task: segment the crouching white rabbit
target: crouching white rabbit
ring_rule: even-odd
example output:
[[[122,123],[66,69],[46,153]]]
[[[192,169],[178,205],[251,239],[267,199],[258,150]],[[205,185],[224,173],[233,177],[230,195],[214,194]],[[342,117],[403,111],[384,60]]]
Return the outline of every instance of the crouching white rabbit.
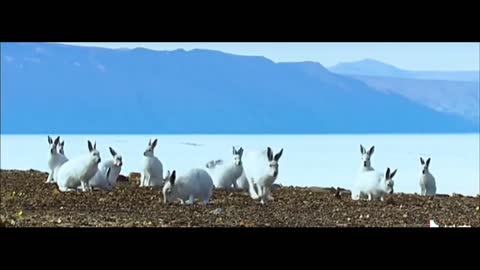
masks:
[[[231,189],[232,187],[237,190],[237,185],[236,180],[242,175],[243,171],[242,161],[243,147],[237,150],[233,146],[233,162],[230,164],[222,166],[222,162],[220,160],[208,162],[206,166],[213,179],[215,188],[220,189]]]
[[[168,177],[168,179],[164,184],[162,192],[163,192],[164,203],[174,202],[178,200],[182,203],[193,204],[196,198],[207,205],[212,195],[214,186],[212,179],[208,172],[202,169],[192,169],[185,175],[177,177],[175,169]]]
[[[383,201],[386,194],[393,194],[394,190],[394,183],[393,178],[398,170],[396,168],[392,173],[388,167],[384,176],[374,171],[368,171],[364,172],[359,175],[358,181],[352,193],[352,199],[356,200],[367,197],[368,201],[379,199]]]
[[[57,175],[57,183],[59,190],[63,192],[72,190],[76,190],[78,186],[81,186],[83,192],[84,191],[91,190],[89,183],[90,179],[97,173],[98,169],[98,165],[101,161],[100,154],[98,150],[96,150],[96,143],[92,144],[89,140],[88,143],[89,154],[78,157],[71,159],[63,164],[58,170]]]
[[[271,188],[278,176],[279,172],[279,160],[283,153],[283,147],[275,156],[271,148],[268,146],[266,151],[252,151],[244,153],[243,161],[242,163],[246,179],[248,180],[249,191],[251,199],[256,199],[260,198],[260,203],[265,204],[267,199],[269,200],[273,200],[271,193]]]
[[[422,166],[422,173],[420,177],[420,181],[421,195],[432,196],[436,195],[436,184],[434,176],[433,176],[429,170],[430,158],[428,158],[425,163],[422,157],[420,157],[420,161]]]
[[[47,178],[46,183],[54,183],[56,179],[55,178],[56,173],[59,167],[63,165],[68,160],[63,154],[63,141],[59,142],[60,138],[59,136],[54,140],[49,136],[48,135],[49,150],[48,161],[49,173]]]
[[[98,170],[94,177],[89,181],[91,187],[95,187],[103,189],[109,191],[113,190],[116,185],[118,177],[121,171],[122,165],[123,165],[122,156],[116,152],[113,148],[109,147],[110,152],[113,158],[104,162],[100,162],[98,166]]]
[[[144,156],[144,165],[140,180],[140,187],[149,186],[155,187],[160,185],[160,187],[164,184],[163,171],[163,165],[160,161],[154,154],[154,149],[158,143],[156,138],[152,143],[150,139],[146,149],[143,154]]]

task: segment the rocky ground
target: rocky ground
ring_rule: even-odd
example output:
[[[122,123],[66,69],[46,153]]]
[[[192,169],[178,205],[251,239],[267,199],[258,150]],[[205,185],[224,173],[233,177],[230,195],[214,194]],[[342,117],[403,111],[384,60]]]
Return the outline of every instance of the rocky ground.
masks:
[[[55,184],[44,184],[48,174],[43,172],[2,170],[0,185],[0,226],[15,227],[146,227],[214,227],[218,226],[273,227],[347,227],[351,226],[386,227],[428,227],[431,219],[441,226],[450,225],[469,225],[480,228],[480,197],[448,196],[425,197],[407,194],[396,194],[389,196],[386,201],[351,201],[349,192],[332,188],[314,188],[280,187],[273,191],[274,201],[267,205],[262,205],[240,192],[230,193],[223,191],[215,191],[210,204],[206,206],[199,204],[188,206],[177,204],[164,205],[160,191],[147,188],[139,188],[133,178],[125,178],[113,192],[96,191],[89,193],[76,192],[60,193]]]

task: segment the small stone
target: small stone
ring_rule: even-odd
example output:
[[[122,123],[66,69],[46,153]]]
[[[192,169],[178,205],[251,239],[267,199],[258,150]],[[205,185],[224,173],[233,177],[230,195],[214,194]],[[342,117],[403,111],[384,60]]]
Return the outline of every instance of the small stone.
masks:
[[[347,218],[347,221],[351,221],[351,218]]]
[[[370,217],[368,213],[366,216],[367,219]]]
[[[221,215],[223,214],[223,210],[220,208],[216,208],[216,209],[210,212],[211,213],[215,215]]]
[[[59,225],[62,221],[59,217],[56,222],[57,222]]]
[[[407,218],[408,216],[408,214],[404,214],[403,217],[403,218]]]
[[[128,178],[127,177],[123,175],[119,175],[117,179],[117,182],[128,182]]]

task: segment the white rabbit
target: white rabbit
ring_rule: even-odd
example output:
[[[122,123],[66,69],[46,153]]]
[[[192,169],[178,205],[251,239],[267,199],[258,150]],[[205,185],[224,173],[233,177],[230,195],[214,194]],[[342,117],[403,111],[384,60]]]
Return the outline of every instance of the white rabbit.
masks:
[[[420,181],[421,195],[433,196],[436,195],[436,184],[434,176],[430,173],[429,168],[430,160],[432,159],[428,158],[425,163],[422,157],[420,157],[420,161],[422,166],[422,174],[420,178]]]
[[[271,190],[272,185],[278,177],[279,169],[279,164],[278,162],[283,153],[283,147],[275,156],[269,146],[266,151],[254,151],[246,152],[243,157],[243,167],[249,186],[249,191],[251,199],[256,199],[261,198],[260,203],[265,204],[267,199],[272,201]]]
[[[90,141],[88,141],[89,154],[80,156],[70,160],[65,163],[58,169],[57,175],[57,183],[59,188],[61,192],[78,189],[76,188],[81,185],[83,191],[90,190],[89,180],[95,175],[98,170],[98,165],[101,161],[100,153],[96,148],[96,143],[92,145]]]
[[[206,166],[213,179],[215,188],[229,189],[233,186],[234,189],[237,189],[237,185],[236,180],[241,176],[243,172],[242,161],[243,147],[237,150],[233,146],[233,161],[230,165],[221,166],[223,162],[221,160],[213,161],[208,162]]]
[[[204,204],[208,204],[213,192],[214,185],[211,177],[208,172],[202,169],[193,169],[183,176],[176,177],[176,171],[174,170],[165,182],[162,190],[164,199],[164,203],[172,202],[179,199],[183,205],[186,202],[188,204],[193,204],[196,199],[202,200]]]
[[[379,180],[380,175],[374,169],[371,164],[371,157],[373,154],[375,149],[375,145],[371,147],[367,153],[366,149],[360,144],[361,156],[362,164],[352,191],[351,194],[352,199],[356,200],[366,198],[367,194],[361,191],[370,188],[376,184]]]
[[[372,167],[371,162],[371,158],[374,152],[375,148],[375,146],[372,146],[367,153],[366,149],[362,146],[364,145],[360,145],[361,152],[362,158],[362,171],[372,171],[376,170]]]
[[[89,184],[91,188],[97,188],[102,189],[108,191],[112,191],[114,187],[113,186],[108,180],[110,176],[112,168],[113,167],[103,167],[104,170],[98,169],[95,175],[90,179]]]
[[[49,136],[48,135],[49,151],[48,166],[50,170],[50,171],[47,178],[46,183],[51,183],[55,182],[56,178],[55,176],[56,172],[60,166],[64,164],[64,163],[69,160],[62,154],[64,153],[58,153],[57,147],[59,144],[60,137],[59,136],[54,140]],[[63,145],[63,140],[61,143],[62,147]]]
[[[244,191],[248,191],[249,189],[249,183],[244,171],[242,171],[242,173],[240,177],[236,180],[237,189]]]
[[[385,176],[381,176],[377,178],[376,182],[366,182],[362,189],[360,189],[360,192],[367,195],[369,200],[377,199],[379,198],[384,201],[385,194],[393,194],[394,190],[394,183],[393,178],[397,171],[397,168],[390,174],[390,168],[387,168]]]
[[[96,187],[110,191],[115,187],[119,175],[123,164],[122,156],[117,153],[113,148],[109,147],[110,152],[113,157],[113,160],[108,160],[105,162],[100,162],[98,166],[98,170],[94,177],[89,181],[91,187]]]
[[[154,149],[157,144],[157,138],[152,143],[150,139],[147,147],[143,154],[144,156],[144,167],[141,175],[140,182],[140,187],[147,186],[161,186],[164,184],[163,171],[163,165],[158,158],[154,156]]]

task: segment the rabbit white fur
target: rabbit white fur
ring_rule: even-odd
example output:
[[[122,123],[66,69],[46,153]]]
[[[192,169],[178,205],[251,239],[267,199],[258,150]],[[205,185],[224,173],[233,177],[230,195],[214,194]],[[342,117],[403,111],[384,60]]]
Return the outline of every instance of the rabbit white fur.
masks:
[[[398,170],[396,168],[392,173],[388,167],[384,176],[374,171],[367,171],[360,174],[355,190],[352,194],[352,198],[357,199],[367,196],[368,200],[372,200],[380,198],[383,201],[386,194],[392,194],[394,191],[394,183],[393,178]]]
[[[161,186],[164,184],[163,169],[163,165],[158,158],[154,156],[154,149],[158,143],[156,138],[152,143],[150,139],[148,145],[144,153],[144,165],[140,180],[140,187],[149,186],[155,187],[157,186]]]
[[[362,164],[352,191],[351,195],[352,199],[356,200],[360,199],[365,198],[368,194],[363,191],[373,188],[378,182],[381,175],[377,173],[371,164],[371,157],[373,154],[376,146],[372,146],[367,152],[363,145],[360,145],[361,155]]]
[[[249,183],[244,171],[242,169],[242,173],[241,175],[236,181],[237,189],[244,191],[248,191],[249,189]]]
[[[189,171],[186,175],[177,177],[175,169],[168,177],[168,179],[164,184],[162,192],[163,192],[164,203],[172,202],[179,199],[183,205],[186,201],[187,204],[193,204],[196,199],[202,200],[204,204],[208,204],[214,188],[213,181],[208,172],[203,169],[196,168]]]
[[[246,179],[248,180],[249,192],[250,196],[253,200],[260,198],[260,203],[265,204],[267,199],[272,201],[271,190],[272,185],[278,177],[279,169],[279,164],[278,162],[283,153],[283,147],[275,156],[269,146],[266,151],[249,151],[244,154],[242,163]]]
[[[82,191],[90,190],[89,182],[91,178],[95,175],[98,170],[98,165],[101,161],[100,153],[96,149],[96,143],[92,145],[90,141],[88,141],[89,154],[80,156],[70,160],[64,163],[58,170],[56,175],[57,179],[57,183],[59,190],[63,192],[72,190],[76,190],[78,186],[82,186]]]
[[[424,161],[422,157],[420,157],[420,161],[422,166],[422,173],[420,179],[421,196],[422,195],[432,196],[436,195],[436,182],[434,176],[430,173],[429,168],[431,158],[428,158],[426,162]]]
[[[58,152],[57,146],[60,146],[60,150],[63,152],[63,139],[59,144],[60,137],[58,137],[54,140],[49,136],[48,135],[49,151],[48,166],[50,170],[50,171],[47,178],[46,183],[54,183],[56,179],[55,175],[59,167],[69,160],[63,155],[63,153]]]
[[[89,184],[91,188],[97,188],[102,189],[108,191],[112,191],[114,187],[109,181],[110,174],[112,169],[112,167],[106,167],[102,166],[100,170],[100,165],[99,163],[99,167],[96,173],[92,179],[90,179]]]
[[[236,180],[241,176],[243,172],[242,161],[243,147],[237,150],[233,146],[233,162],[230,164],[222,166],[222,160],[212,161],[208,162],[206,166],[213,179],[215,188],[228,189],[232,188],[237,189],[237,185]]]
[[[110,152],[113,158],[112,160],[108,160],[104,162],[100,162],[98,166],[98,170],[94,177],[89,181],[91,187],[95,187],[110,191],[116,186],[117,180],[119,175],[121,171],[122,165],[123,165],[122,156],[116,152],[113,148],[109,147]]]

